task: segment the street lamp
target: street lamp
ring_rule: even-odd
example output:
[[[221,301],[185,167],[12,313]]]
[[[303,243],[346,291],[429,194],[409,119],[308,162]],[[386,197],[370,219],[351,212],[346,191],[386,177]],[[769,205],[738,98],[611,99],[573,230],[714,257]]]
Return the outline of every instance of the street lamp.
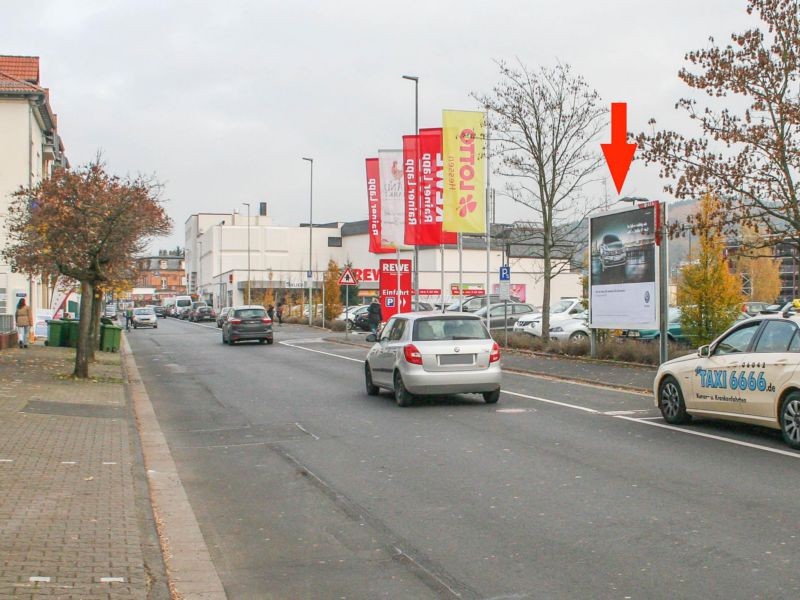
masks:
[[[309,191],[310,195],[309,206],[309,264],[308,268],[309,304],[309,326],[312,325],[312,263],[313,237],[313,158],[304,157],[301,159],[310,163],[310,186]]]
[[[413,249],[413,258],[412,283],[414,290],[414,301],[417,308],[419,307],[419,292],[418,267],[419,255],[418,246],[415,242]],[[402,78],[408,80],[413,81],[415,86],[415,135],[419,135],[418,118],[418,92],[419,76],[403,75]],[[419,188],[419,175],[418,170],[419,166],[417,165],[416,169],[417,173],[417,185]],[[398,306],[399,304],[399,297],[398,299]]]
[[[251,267],[250,258],[251,254],[250,237],[250,203],[246,202],[241,203],[247,207],[247,270],[248,274],[247,287],[247,300],[246,304],[251,304]]]

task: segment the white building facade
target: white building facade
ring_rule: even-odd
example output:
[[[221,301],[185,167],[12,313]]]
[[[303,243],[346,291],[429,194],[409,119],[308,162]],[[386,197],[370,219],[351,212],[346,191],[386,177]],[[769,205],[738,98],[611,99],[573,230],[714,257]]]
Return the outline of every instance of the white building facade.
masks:
[[[22,187],[32,187],[50,175],[54,167],[67,165],[63,145],[56,129],[56,117],[49,104],[49,91],[39,86],[39,57],[0,56],[0,219],[5,222],[12,199],[11,195]],[[18,299],[24,296],[34,309],[47,307],[47,290],[43,289],[41,279],[10,271],[10,266],[0,258],[0,314],[13,313]],[[4,228],[0,228],[0,247],[5,247],[7,242]]]
[[[368,251],[368,221],[306,225],[294,227],[273,226],[263,203],[253,215],[231,214],[203,213],[190,216],[185,225],[186,274],[189,293],[198,295],[217,308],[245,303],[248,287],[254,303],[260,303],[266,291],[271,290],[276,300],[307,291],[309,270],[313,289],[320,290],[330,259],[340,266],[350,265],[359,282],[359,293],[362,299],[377,295],[379,287],[379,260],[397,258],[396,254],[373,254]],[[477,293],[486,293],[487,254],[485,237],[464,237],[460,261],[457,246],[419,248],[419,274],[420,300],[431,302],[449,301],[457,297],[460,271],[462,285]],[[540,307],[544,289],[542,260],[526,256],[507,256],[502,241],[493,244],[489,259],[489,287],[495,294],[499,285],[499,268],[505,262],[511,267],[511,295]],[[551,300],[581,295],[581,273],[565,264],[563,271],[551,281]],[[413,252],[400,252],[400,259],[412,259]],[[309,254],[309,233],[313,236]]]

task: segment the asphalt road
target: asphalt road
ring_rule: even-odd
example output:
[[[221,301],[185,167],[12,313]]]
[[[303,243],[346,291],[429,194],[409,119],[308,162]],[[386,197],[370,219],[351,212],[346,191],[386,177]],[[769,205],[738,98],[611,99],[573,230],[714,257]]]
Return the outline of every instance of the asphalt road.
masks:
[[[402,410],[387,393],[368,398],[363,388],[363,348],[324,342],[316,331],[291,325],[277,330],[275,345],[222,345],[218,328],[168,320],[156,330],[137,330],[128,339],[223,584],[230,598],[644,598],[792,598],[800,596],[797,482],[800,455],[784,447],[776,431],[702,421],[685,428],[666,427],[646,396],[507,373],[500,403],[491,407],[475,396],[433,399]]]

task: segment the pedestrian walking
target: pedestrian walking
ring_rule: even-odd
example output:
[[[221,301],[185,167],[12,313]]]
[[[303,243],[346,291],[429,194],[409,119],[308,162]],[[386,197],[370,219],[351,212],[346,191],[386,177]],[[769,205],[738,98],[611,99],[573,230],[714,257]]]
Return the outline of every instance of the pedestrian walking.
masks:
[[[372,333],[376,333],[379,326],[382,321],[381,306],[377,298],[373,298],[373,299],[367,310],[368,314],[368,319],[370,327]]]
[[[28,343],[30,328],[33,322],[33,317],[30,307],[26,304],[26,300],[23,296],[18,302],[15,314],[15,320],[17,325],[19,346],[21,348],[28,348]]]
[[[278,305],[277,310],[277,314],[279,325],[282,325],[282,322],[284,310],[284,304],[285,303],[281,302]]]
[[[273,304],[269,304],[267,311],[268,316],[272,322],[273,320],[274,322],[275,310]]]
[[[125,325],[126,331],[130,331],[130,324],[132,321],[133,314],[133,310],[130,306],[125,309]]]

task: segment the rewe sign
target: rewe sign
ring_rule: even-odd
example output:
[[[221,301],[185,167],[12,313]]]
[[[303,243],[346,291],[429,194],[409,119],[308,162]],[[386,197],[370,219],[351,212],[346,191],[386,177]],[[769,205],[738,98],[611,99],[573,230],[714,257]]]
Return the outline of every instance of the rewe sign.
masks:
[[[380,274],[380,296],[382,312],[382,319],[385,321],[398,312],[408,312],[411,308],[412,282],[412,261],[408,259],[398,261],[391,259],[381,259],[379,268]]]

